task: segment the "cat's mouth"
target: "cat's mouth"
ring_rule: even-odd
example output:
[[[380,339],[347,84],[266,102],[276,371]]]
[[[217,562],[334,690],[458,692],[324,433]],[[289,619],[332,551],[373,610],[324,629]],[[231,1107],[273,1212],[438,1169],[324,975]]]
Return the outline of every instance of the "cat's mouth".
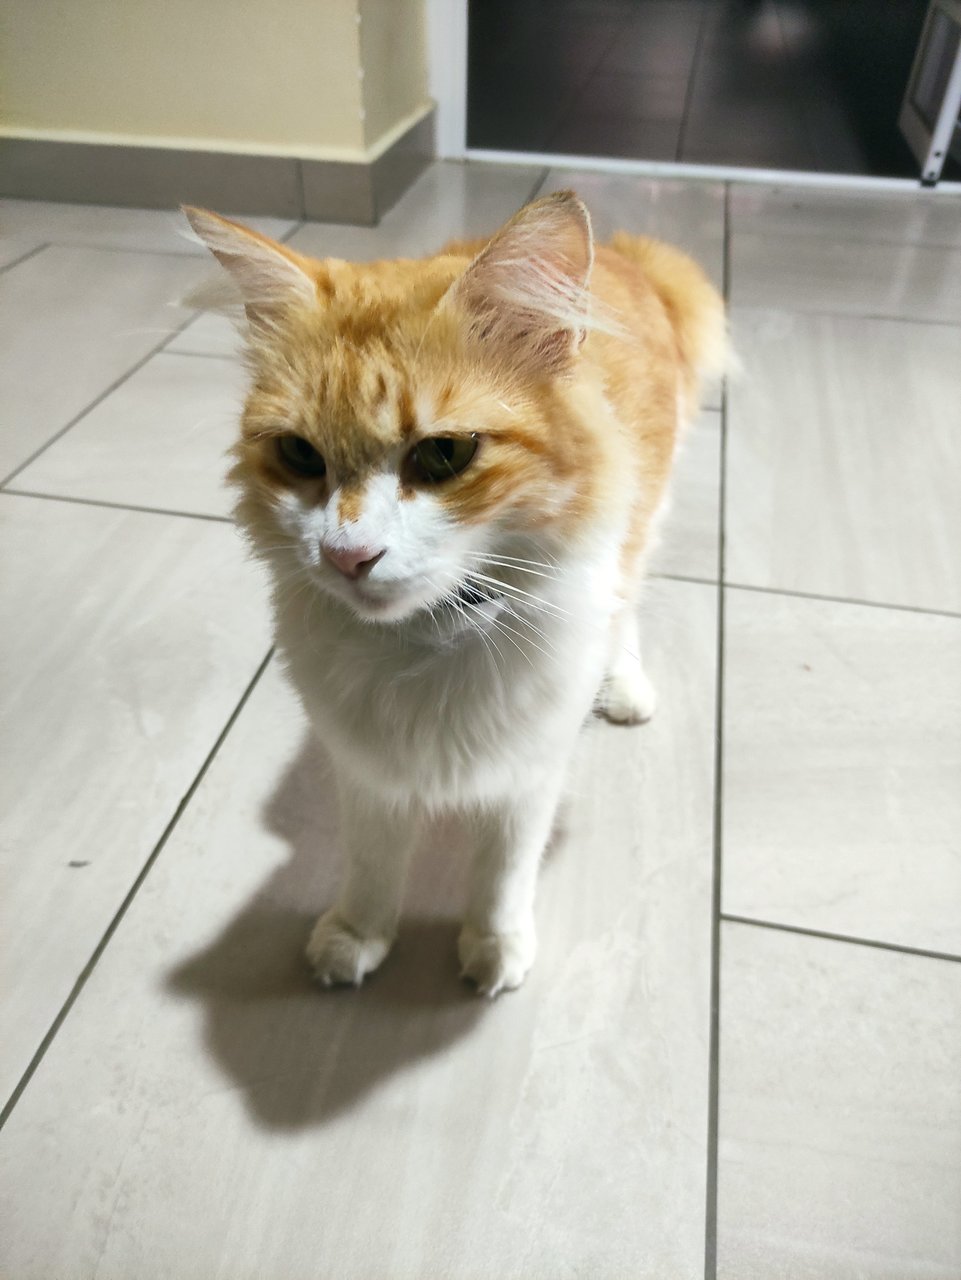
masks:
[[[495,619],[506,603],[506,594],[493,587],[465,580],[452,587],[441,597],[426,598],[418,592],[382,593],[360,584],[352,584],[350,599],[353,608],[369,621],[401,622],[420,613],[437,617],[439,609],[446,613],[457,631],[471,627],[485,626]]]

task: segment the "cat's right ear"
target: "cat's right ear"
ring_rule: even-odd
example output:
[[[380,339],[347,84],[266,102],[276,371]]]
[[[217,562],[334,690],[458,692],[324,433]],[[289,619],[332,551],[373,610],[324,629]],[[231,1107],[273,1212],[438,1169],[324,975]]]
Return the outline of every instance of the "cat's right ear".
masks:
[[[203,209],[183,206],[182,210],[195,234],[226,269],[238,291],[251,323],[274,324],[281,314],[292,306],[317,305],[317,283],[307,270],[307,260],[273,240],[241,224]]]

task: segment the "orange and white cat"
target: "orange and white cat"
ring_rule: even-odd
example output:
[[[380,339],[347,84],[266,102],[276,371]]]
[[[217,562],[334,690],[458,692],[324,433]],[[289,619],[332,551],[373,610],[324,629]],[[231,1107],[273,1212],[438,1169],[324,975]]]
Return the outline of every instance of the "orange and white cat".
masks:
[[[338,778],[346,866],[338,899],[319,919],[306,951],[320,981],[358,983],[386,957],[397,928],[408,861],[425,821],[444,811],[460,814],[472,854],[471,889],[458,945],[463,972],[487,996],[520,985],[535,958],[534,886],[578,730],[596,701],[611,720],[630,724],[650,717],[656,696],[640,664],[636,604],[646,552],[665,499],[678,433],[697,408],[699,377],[724,363],[725,328],[722,302],[699,268],[675,248],[622,233],[595,249],[587,210],[569,191],[523,208],[490,242],[453,245],[427,260],[366,263],[311,259],[205,210],[186,210],[193,228],[234,278],[244,302],[251,383],[231,477],[239,488],[238,521],[272,573],[277,645],[317,734],[328,749]]]

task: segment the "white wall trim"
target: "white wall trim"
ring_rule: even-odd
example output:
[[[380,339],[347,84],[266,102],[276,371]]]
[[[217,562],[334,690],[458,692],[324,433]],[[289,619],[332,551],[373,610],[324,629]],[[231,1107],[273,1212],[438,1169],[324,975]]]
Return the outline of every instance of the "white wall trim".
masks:
[[[429,93],[437,104],[436,131],[437,155],[442,158],[463,159],[466,153],[468,0],[426,0]]]
[[[835,188],[939,192],[956,195],[961,193],[961,181],[941,182],[934,188],[923,188],[920,179],[876,177],[791,170],[781,170],[649,161],[590,156],[477,149],[465,149],[464,156],[469,161],[631,174],[666,179],[686,179]]]

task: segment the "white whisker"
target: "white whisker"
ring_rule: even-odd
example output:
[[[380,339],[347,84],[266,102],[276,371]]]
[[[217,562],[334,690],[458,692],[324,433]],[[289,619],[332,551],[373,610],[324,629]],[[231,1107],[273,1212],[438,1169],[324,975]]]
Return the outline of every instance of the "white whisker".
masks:
[[[478,606],[472,605],[469,601],[463,600],[458,603],[458,607],[463,606],[479,614],[491,628],[501,631],[508,640],[533,668],[534,665],[529,655],[511,636],[512,629],[503,626],[499,619],[490,619],[487,615],[482,613]],[[520,636],[519,632],[512,633]]]
[[[509,593],[520,602],[530,601],[531,607],[543,612],[550,610],[557,617],[573,617],[571,611],[557,605],[543,597],[526,591],[510,583],[472,570],[466,570],[467,577],[471,580],[493,585]]]

